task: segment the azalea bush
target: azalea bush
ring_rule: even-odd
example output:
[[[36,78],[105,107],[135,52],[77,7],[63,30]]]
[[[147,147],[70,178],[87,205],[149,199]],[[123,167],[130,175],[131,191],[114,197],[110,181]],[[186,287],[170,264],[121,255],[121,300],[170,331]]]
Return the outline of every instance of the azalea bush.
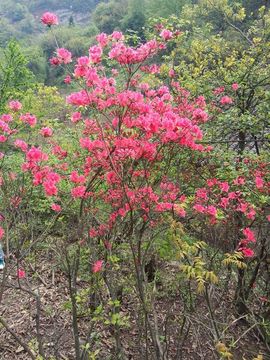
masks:
[[[202,127],[210,120],[204,96],[194,96],[184,89],[171,72],[168,86],[164,85],[153,59],[161,52],[166,50],[181,33],[163,28],[156,37],[136,47],[129,47],[122,33],[116,31],[109,35],[103,33],[96,36],[97,43],[89,48],[89,53],[76,59],[68,49],[56,47],[55,56],[49,60],[52,66],[63,66],[66,72],[65,83],[75,89],[66,98],[71,113],[61,121],[53,120],[48,123],[25,111],[22,103],[13,99],[8,104],[9,111],[1,115],[1,215],[0,234],[8,258],[10,253],[15,255],[19,288],[35,296],[29,284],[21,284],[27,275],[22,265],[30,263],[31,252],[49,250],[57,255],[58,264],[66,278],[69,297],[65,307],[71,311],[75,358],[105,356],[99,342],[93,335],[95,326],[104,326],[115,339],[114,354],[119,358],[126,358],[122,335],[134,322],[138,333],[133,343],[140,346],[140,358],[162,359],[180,356],[193,321],[192,316],[199,301],[204,301],[210,314],[206,321],[211,329],[211,339],[218,354],[231,353],[225,345],[228,327],[223,317],[222,324],[216,317],[214,306],[214,294],[222,300],[223,286],[233,292],[242,314],[247,312],[249,297],[260,274],[258,296],[269,296],[264,262],[269,252],[266,236],[269,220],[268,208],[270,179],[267,163],[250,156],[238,158],[238,166],[232,169],[225,165],[222,172],[215,162],[216,150],[204,142]],[[158,302],[162,292],[157,290],[157,286],[162,286],[166,296],[173,289],[175,303],[171,309],[161,309]],[[33,359],[35,352],[44,357],[43,339],[37,322],[38,350],[34,351],[25,343],[24,348]],[[45,13],[41,18],[49,31],[59,23],[55,14]],[[165,263],[176,262],[175,277],[166,283]],[[81,339],[80,316],[87,316],[88,331],[82,346]],[[132,303],[132,313],[123,314],[123,303]],[[220,101],[223,106],[231,105],[231,98],[224,94]],[[5,273],[14,271],[8,260]],[[183,309],[174,306],[180,297]],[[84,287],[78,286],[78,278],[83,279]],[[229,277],[238,273],[238,282]],[[36,295],[37,310],[40,306],[40,298]],[[6,285],[3,281],[2,293]]]

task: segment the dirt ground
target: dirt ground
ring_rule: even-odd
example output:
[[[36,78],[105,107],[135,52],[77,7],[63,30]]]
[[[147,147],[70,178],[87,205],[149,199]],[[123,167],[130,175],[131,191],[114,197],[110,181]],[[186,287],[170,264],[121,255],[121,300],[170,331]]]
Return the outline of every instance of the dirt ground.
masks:
[[[64,275],[59,269],[53,274],[49,263],[45,261],[40,263],[36,272],[27,269],[26,277],[20,280],[21,287],[39,293],[41,305],[40,316],[40,331],[47,360],[60,359],[75,359],[73,340],[71,311],[67,309],[68,297],[67,282]],[[27,344],[32,351],[37,352],[36,329],[36,298],[27,292],[19,289],[16,271],[8,279],[0,308],[0,316],[17,337]],[[169,347],[170,359],[183,360],[212,360],[219,359],[213,345],[212,336],[207,309],[203,303],[198,303],[198,309],[192,318],[190,314],[190,324],[189,332],[182,348],[182,353],[176,355],[177,344],[173,336],[169,337]],[[265,360],[270,359],[270,355],[265,348],[257,334],[244,323],[231,317],[229,321],[232,325],[226,335],[226,339],[232,343],[236,341],[233,352],[235,360],[253,360],[260,352]],[[130,327],[122,330],[120,336],[126,359],[145,360],[142,356],[139,336],[136,324],[136,317],[133,300],[130,296],[124,296],[121,307],[121,314],[129,317]],[[99,350],[95,359],[117,359],[114,355],[115,342],[112,328],[99,323],[94,330],[96,340],[92,350]],[[4,327],[0,325],[0,360],[26,360],[31,358],[20,344]],[[167,322],[169,335],[179,332],[175,321],[164,321],[169,311],[170,315],[168,319],[175,320],[181,310],[181,301],[173,295],[164,297],[160,296],[157,301],[158,317],[161,324]],[[86,316],[79,319],[80,338],[83,345],[86,340],[89,327],[89,318]],[[221,322],[230,313],[231,304],[225,296],[223,304],[219,304],[219,309],[223,309],[219,315]],[[0,282],[3,277],[3,271],[0,275]]]

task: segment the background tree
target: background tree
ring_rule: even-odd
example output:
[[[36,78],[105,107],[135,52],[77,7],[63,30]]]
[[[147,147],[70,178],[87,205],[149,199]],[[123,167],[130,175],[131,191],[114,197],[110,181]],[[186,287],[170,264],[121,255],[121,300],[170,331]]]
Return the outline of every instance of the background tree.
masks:
[[[183,30],[183,34],[176,39],[175,47],[171,48],[167,60],[173,67],[179,80],[194,95],[204,94],[214,106],[209,111],[213,110],[213,118],[210,126],[205,128],[213,141],[228,143],[233,142],[236,148],[242,153],[248,145],[252,147],[259,153],[261,147],[268,145],[269,123],[268,117],[269,107],[269,67],[268,60],[270,48],[269,37],[269,12],[262,8],[258,13],[256,20],[247,28],[245,12],[244,8],[237,6],[230,6],[228,2],[212,5],[207,1],[196,5],[185,7],[180,18],[172,17],[170,21],[164,24]],[[220,29],[215,25],[218,17],[224,20],[224,28]],[[221,102],[228,100],[227,104]],[[232,97],[227,99],[225,95]],[[222,113],[215,112],[217,110]]]
[[[139,0],[135,2],[133,1],[129,1],[127,15],[122,18],[121,23],[121,29],[126,32],[130,31],[132,32],[136,32],[138,36],[142,39],[144,38],[144,27],[146,19],[145,13],[146,9],[145,2],[144,0]]]
[[[93,19],[96,25],[100,31],[108,34],[112,33],[116,29],[120,29],[122,20],[126,13],[128,5],[128,0],[112,0],[107,3],[103,2],[100,2],[93,13]]]
[[[146,0],[146,6],[147,16],[150,17],[161,17],[166,18],[170,16],[171,15],[180,15],[182,10],[183,6],[191,3],[191,0]]]
[[[13,97],[20,97],[23,91],[27,89],[31,85],[33,81],[33,75],[27,66],[28,61],[22,53],[20,47],[16,41],[11,41],[7,46],[0,58],[0,108],[2,112],[7,100]]]

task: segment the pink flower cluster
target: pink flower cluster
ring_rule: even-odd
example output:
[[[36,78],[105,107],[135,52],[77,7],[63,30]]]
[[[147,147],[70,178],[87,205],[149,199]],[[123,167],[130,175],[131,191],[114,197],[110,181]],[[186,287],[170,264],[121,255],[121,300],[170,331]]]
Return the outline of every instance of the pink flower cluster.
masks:
[[[233,103],[232,97],[231,99],[229,96],[223,96],[220,100],[220,104],[223,105],[229,105]]]
[[[43,127],[40,131],[40,134],[45,137],[51,137],[53,134],[53,130],[51,128],[47,127]]]
[[[41,18],[41,22],[45,25],[49,26],[49,27],[53,25],[58,25],[58,17],[53,13],[49,12],[45,12],[42,16]]]
[[[57,53],[57,57],[59,61],[59,63],[62,63],[67,64],[71,62],[72,62],[72,56],[71,52],[64,48],[58,48],[56,52]]]
[[[21,115],[20,118],[21,121],[29,125],[31,126],[29,127],[34,127],[36,125],[37,121],[36,117],[35,116],[30,114],[31,113],[28,113]]]
[[[36,147],[31,147],[29,151],[28,151],[26,155],[27,161],[28,161],[32,163],[36,163],[38,162],[45,161],[49,158],[48,157],[45,153],[43,153],[41,149]]]
[[[72,56],[71,52],[64,48],[58,48],[56,51],[56,57],[52,57],[49,61],[50,61],[51,65],[57,66],[61,64],[68,64],[72,62]]]
[[[165,29],[163,29],[160,34],[160,35],[165,41],[169,40],[173,37],[173,33],[169,30]]]
[[[159,49],[164,48],[163,44],[159,43],[155,40],[151,40],[146,43],[142,45],[137,48],[127,47],[123,42],[119,42],[115,43],[109,53],[110,58],[115,60],[122,65],[127,64],[131,64],[142,63],[143,61],[157,53]]]
[[[62,210],[61,206],[58,204],[54,203],[51,205],[51,209],[56,212],[61,212]]]
[[[18,279],[22,279],[26,277],[26,274],[24,270],[19,268],[17,272],[17,275]]]
[[[240,241],[238,250],[242,252],[245,257],[251,257],[254,255],[254,251],[248,247],[247,246],[251,243],[256,243],[256,240],[254,232],[249,228],[246,228],[242,230],[244,237],[244,239]]]
[[[23,152],[26,152],[28,148],[28,144],[23,140],[19,139],[17,139],[14,141],[14,145],[16,148],[20,148]]]
[[[90,46],[89,53],[89,59],[91,63],[96,64],[100,63],[102,58],[102,55],[103,51],[101,46],[95,45],[91,47]]]
[[[237,91],[239,88],[239,84],[237,83],[233,83],[232,85],[232,89],[233,91]]]
[[[98,260],[93,264],[92,269],[93,273],[97,273],[101,271],[103,266],[103,262],[102,260]]]
[[[22,104],[17,100],[11,100],[8,105],[10,110],[13,111],[17,112],[18,111],[22,109]]]

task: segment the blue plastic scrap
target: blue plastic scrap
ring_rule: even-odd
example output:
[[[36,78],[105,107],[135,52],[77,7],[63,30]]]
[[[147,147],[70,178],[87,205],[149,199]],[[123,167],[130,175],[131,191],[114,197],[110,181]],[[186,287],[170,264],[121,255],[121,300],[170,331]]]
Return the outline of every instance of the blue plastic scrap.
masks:
[[[2,246],[0,243],[0,270],[3,270],[5,266],[5,262],[4,258],[5,258],[4,252],[2,248]]]

